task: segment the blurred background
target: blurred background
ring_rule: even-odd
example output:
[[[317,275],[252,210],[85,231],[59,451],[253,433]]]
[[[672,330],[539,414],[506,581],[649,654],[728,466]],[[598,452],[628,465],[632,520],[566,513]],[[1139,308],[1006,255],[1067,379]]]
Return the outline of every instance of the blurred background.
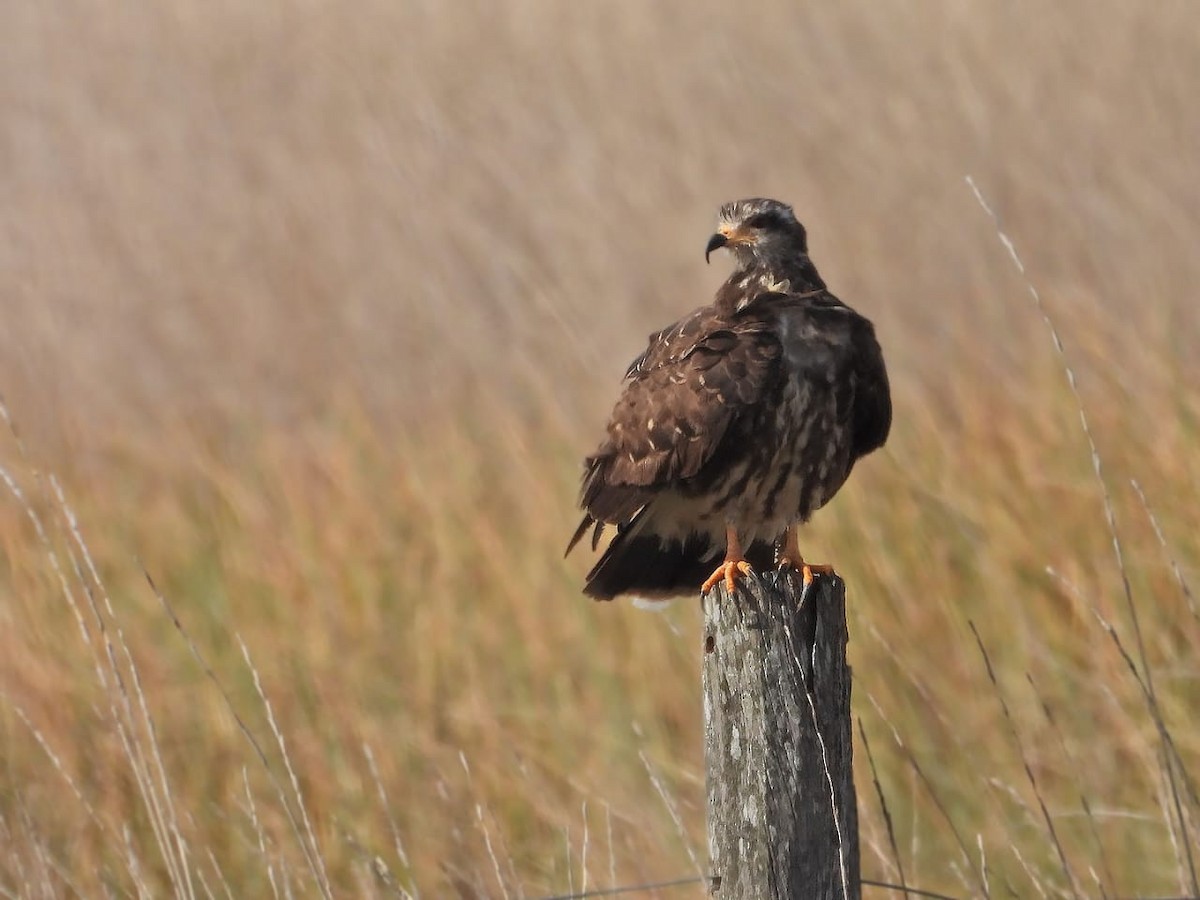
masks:
[[[559,559],[572,527],[579,460],[595,446],[625,367],[652,332],[711,298],[729,263],[701,258],[719,204],[757,194],[790,201],[809,229],[812,256],[834,292],[876,322],[897,400],[894,436],[808,529],[810,557],[834,561],[849,583],[856,711],[870,740],[897,835],[893,847],[866,767],[858,772],[865,875],[955,893],[1158,895],[1195,888],[1197,714],[1198,571],[1200,271],[1200,14],[1193,2],[687,3],[405,2],[289,0],[92,4],[8,4],[0,132],[0,390],[16,428],[0,442],[6,501],[0,505],[1,885],[10,895],[168,894],[427,896],[529,896],[698,875],[705,867],[697,606],[590,605],[579,593],[587,556]],[[1022,278],[964,179],[971,175],[1028,269]],[[968,624],[977,625],[998,673],[991,683]],[[151,574],[184,634],[143,576]],[[702,896],[696,884],[657,895]]]

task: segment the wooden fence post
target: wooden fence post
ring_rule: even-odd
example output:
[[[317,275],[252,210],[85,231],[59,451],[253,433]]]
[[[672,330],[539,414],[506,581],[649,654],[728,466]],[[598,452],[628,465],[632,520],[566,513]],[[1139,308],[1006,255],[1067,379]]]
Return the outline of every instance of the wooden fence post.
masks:
[[[703,675],[711,896],[724,900],[857,900],[861,897],[856,799],[852,770],[851,681],[846,655],[845,585],[838,577],[818,577],[805,597],[798,576],[769,574],[739,579],[737,595],[730,598],[722,582],[703,597],[705,620]]]

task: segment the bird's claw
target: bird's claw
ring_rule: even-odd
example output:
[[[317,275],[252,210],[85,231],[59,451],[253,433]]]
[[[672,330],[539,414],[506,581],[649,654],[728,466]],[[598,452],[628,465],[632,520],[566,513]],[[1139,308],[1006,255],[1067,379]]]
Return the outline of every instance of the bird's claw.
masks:
[[[835,576],[836,572],[833,566],[828,564],[810,564],[802,561],[798,564],[793,563],[785,557],[779,564],[779,568],[792,568],[800,573],[806,588],[812,584],[816,575],[822,575]]]
[[[742,560],[727,560],[718,567],[701,586],[701,593],[707,593],[710,589],[723,580],[729,594],[734,594],[736,590],[736,579],[739,573],[745,576],[753,575],[753,569],[748,561]]]
[[[790,570],[798,572],[802,578],[801,605],[806,600],[815,580],[816,575],[836,576],[836,571],[832,565],[824,564],[810,564],[802,560],[795,562],[785,555],[779,559],[778,570],[782,572]]]

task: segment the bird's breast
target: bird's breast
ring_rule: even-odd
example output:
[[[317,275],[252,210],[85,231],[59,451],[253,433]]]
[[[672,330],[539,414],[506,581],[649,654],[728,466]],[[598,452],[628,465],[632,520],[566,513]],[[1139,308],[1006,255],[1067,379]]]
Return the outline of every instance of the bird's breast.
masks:
[[[840,422],[834,391],[826,384],[805,380],[787,379],[772,403],[764,404],[752,427],[738,437],[743,447],[708,493],[710,516],[733,522],[746,539],[776,540],[790,524],[807,519],[828,500],[843,482],[847,472],[849,436]]]

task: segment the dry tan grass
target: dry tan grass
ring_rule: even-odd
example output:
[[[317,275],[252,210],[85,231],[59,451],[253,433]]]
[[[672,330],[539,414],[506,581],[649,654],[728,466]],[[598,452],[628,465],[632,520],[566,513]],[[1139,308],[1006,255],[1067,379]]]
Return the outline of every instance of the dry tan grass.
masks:
[[[836,561],[850,583],[855,702],[876,757],[909,882],[948,893],[1047,896],[1186,892],[1190,879],[1153,716],[1097,613],[1136,651],[1080,415],[1045,327],[962,177],[972,173],[1003,217],[1066,342],[1106,472],[1163,719],[1195,778],[1199,622],[1171,568],[1197,583],[1200,284],[1196,12],[1188,2],[1032,4],[653,4],[175,3],[152,6],[20,5],[9,11],[10,51],[0,56],[5,101],[0,386],[28,441],[0,440],[0,463],[24,493],[0,503],[0,740],[0,889],[24,896],[113,893],[318,897],[322,866],[336,895],[513,896],[692,875],[704,848],[696,609],[684,602],[659,613],[583,602],[580,559],[560,561],[579,469],[626,364],[649,331],[707,297],[722,274],[699,264],[708,222],[720,201],[761,192],[791,200],[810,227],[817,262],[838,293],[878,321],[898,401],[895,436],[809,529],[811,555]],[[896,877],[866,768],[859,772],[866,873]],[[217,680],[209,680],[142,576],[145,564]],[[239,639],[245,642],[297,778],[295,791]],[[1028,761],[1069,865],[1065,873],[1021,764]],[[1167,538],[1162,548],[1129,478],[1138,478]],[[54,471],[78,517],[79,541],[46,473]],[[999,685],[991,685],[968,623],[986,643]],[[1193,846],[1197,803],[1180,802]],[[1010,708],[1021,746],[1008,734],[998,692]],[[682,834],[652,781],[678,805]],[[81,554],[91,551],[111,609]]]

